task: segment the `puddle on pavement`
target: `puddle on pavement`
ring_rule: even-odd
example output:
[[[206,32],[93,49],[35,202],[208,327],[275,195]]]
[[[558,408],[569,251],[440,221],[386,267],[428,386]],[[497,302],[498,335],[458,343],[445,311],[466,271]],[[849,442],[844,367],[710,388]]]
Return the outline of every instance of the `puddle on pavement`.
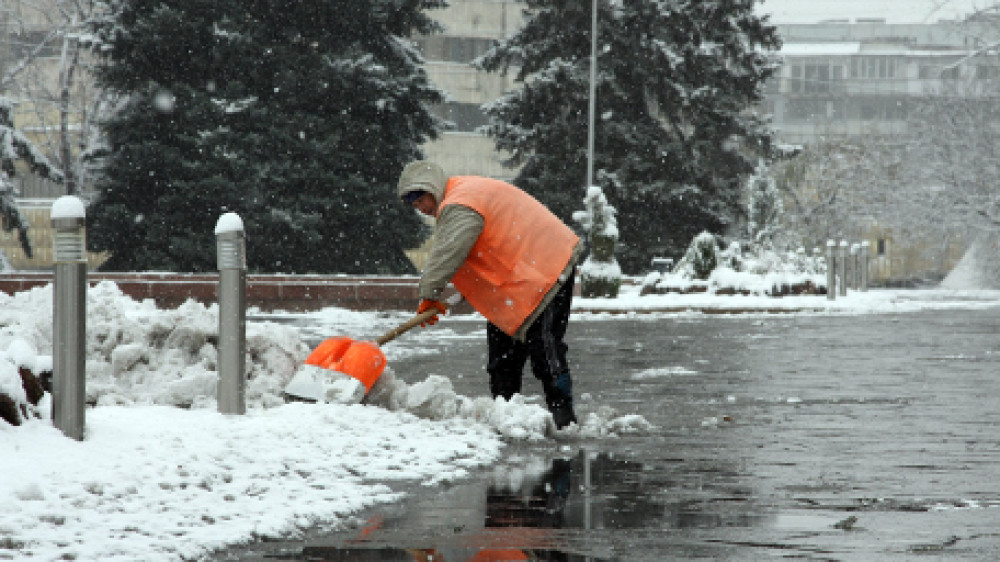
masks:
[[[239,557],[243,560],[445,561],[456,562],[511,560],[608,561],[630,559],[659,560],[664,529],[702,529],[759,526],[764,518],[746,507],[746,498],[674,498],[661,482],[648,482],[644,464],[609,453],[583,450],[572,456],[552,458],[530,454],[509,459],[471,481],[429,489],[407,490],[407,502],[371,508],[346,528],[293,543],[260,544],[255,557]],[[633,557],[622,552],[622,544],[631,544],[636,550]]]

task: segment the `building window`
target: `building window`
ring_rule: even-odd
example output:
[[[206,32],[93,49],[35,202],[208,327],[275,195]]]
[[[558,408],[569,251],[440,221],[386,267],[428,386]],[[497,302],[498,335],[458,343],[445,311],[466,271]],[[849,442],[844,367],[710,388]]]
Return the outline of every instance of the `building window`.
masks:
[[[495,41],[491,39],[468,37],[430,36],[417,38],[415,42],[418,48],[427,60],[436,61],[468,63],[486,53]]]
[[[947,67],[942,70],[940,75],[942,79],[956,80],[961,77],[961,68],[958,66],[950,66],[952,67]]]
[[[895,78],[902,69],[903,65],[900,60],[894,57],[886,56],[858,56],[851,59],[851,68],[850,77],[856,79],[878,79]]]
[[[885,98],[869,98],[857,100],[853,113],[862,120],[871,121],[895,121],[906,120],[908,113],[908,105],[905,99]]]
[[[992,80],[1000,78],[1000,67],[993,65],[987,65],[981,64],[976,66],[976,79],[981,80]]]
[[[791,75],[789,91],[793,93],[800,93],[802,90],[802,65],[793,65],[791,68]]]
[[[811,121],[825,119],[827,116],[827,105],[826,101],[821,99],[801,98],[797,99],[789,99],[787,103],[785,114],[786,119],[804,121]]]
[[[448,131],[455,132],[476,132],[477,129],[488,124],[488,118],[478,103],[465,103],[449,102],[434,106],[432,110],[434,114],[450,122],[455,126]]]
[[[919,67],[919,78],[924,79],[940,79],[951,80],[961,78],[961,71],[959,66],[952,66],[956,63],[949,63],[947,64],[941,63],[939,64],[921,64]],[[977,78],[979,71],[977,67]]]
[[[790,70],[787,90],[791,93],[829,93],[832,88],[832,82],[844,80],[844,66],[822,62],[812,63],[791,65]]]
[[[830,91],[830,66],[821,64],[808,64],[804,66],[804,92],[809,93],[825,93]]]

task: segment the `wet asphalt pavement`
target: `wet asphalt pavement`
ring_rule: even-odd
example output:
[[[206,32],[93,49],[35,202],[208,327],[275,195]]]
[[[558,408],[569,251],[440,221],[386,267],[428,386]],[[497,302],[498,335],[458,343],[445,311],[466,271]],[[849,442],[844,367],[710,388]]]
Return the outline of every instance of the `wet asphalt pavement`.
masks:
[[[371,509],[346,528],[313,532],[300,541],[254,544],[219,558],[238,560],[429,560],[453,562],[523,559],[538,560],[800,559],[813,560],[1000,560],[1000,318],[1000,309],[847,316],[809,315],[579,318],[572,320],[568,336],[579,416],[610,406],[620,414],[639,413],[656,427],[650,433],[605,439],[566,438],[511,446],[503,461],[449,487],[409,490],[405,502]],[[484,326],[481,321],[450,319],[437,327],[400,338],[393,346],[440,350],[434,354],[389,359],[396,374],[413,383],[431,374],[449,375],[460,395],[486,395]],[[538,394],[538,384],[526,373],[525,393]]]

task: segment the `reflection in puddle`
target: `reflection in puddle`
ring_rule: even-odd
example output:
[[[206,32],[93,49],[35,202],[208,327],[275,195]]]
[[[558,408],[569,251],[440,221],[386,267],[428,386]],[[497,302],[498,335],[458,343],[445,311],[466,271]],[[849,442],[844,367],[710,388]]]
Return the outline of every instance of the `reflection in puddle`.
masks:
[[[750,491],[729,487],[727,494],[703,493],[715,487],[710,483],[717,471],[701,465],[703,486],[696,494],[676,488],[662,472],[648,470],[643,463],[606,452],[581,451],[568,459],[514,454],[512,458],[470,481],[443,487],[409,490],[405,503],[375,507],[348,528],[296,543],[260,546],[271,551],[265,559],[310,560],[474,562],[508,560],[594,561],[661,559],[667,530],[697,533],[705,529],[733,529],[765,526],[769,517],[750,498]]]
[[[568,459],[520,454],[471,481],[447,486],[409,491],[407,502],[375,508],[349,528],[297,543],[288,543],[279,555],[272,544],[268,559],[311,560],[474,562],[508,560],[545,560],[570,562],[624,560],[661,560],[668,529],[685,532],[703,529],[731,529],[761,526],[766,518],[740,491],[731,489],[725,496],[684,493],[664,480],[661,471],[651,472],[640,462],[608,453],[581,451]]]
[[[483,479],[446,488],[415,492],[404,506],[395,505],[376,509],[370,517],[350,530],[309,541],[300,551],[267,556],[271,559],[382,561],[387,560],[453,562],[512,560],[600,561],[617,558],[601,535],[612,530],[647,528],[647,532],[659,527],[666,510],[654,495],[642,489],[642,463],[614,458],[611,454],[582,452],[571,458],[546,459],[539,457],[522,458],[516,464],[498,466]]]

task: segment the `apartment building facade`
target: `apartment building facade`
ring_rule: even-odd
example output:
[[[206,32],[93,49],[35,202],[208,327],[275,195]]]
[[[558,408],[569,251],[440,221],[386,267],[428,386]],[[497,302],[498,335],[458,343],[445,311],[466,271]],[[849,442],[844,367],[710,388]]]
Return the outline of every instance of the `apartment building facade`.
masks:
[[[913,97],[955,91],[968,95],[995,92],[1000,74],[996,50],[987,48],[1000,38],[1000,18],[983,18],[972,21],[941,21],[924,24],[891,24],[881,20],[837,20],[806,24],[778,26],[784,44],[781,54],[784,61],[779,75],[768,84],[763,110],[771,114],[779,138],[782,142],[805,144],[824,138],[882,134],[905,134],[910,101]]]

